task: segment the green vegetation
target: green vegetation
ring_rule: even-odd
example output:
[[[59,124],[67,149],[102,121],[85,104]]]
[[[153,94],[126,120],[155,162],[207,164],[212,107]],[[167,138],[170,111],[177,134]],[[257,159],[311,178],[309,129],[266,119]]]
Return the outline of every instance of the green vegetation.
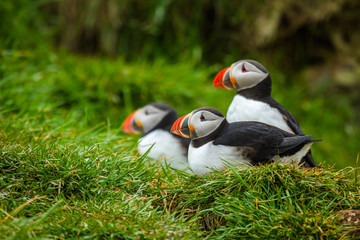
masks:
[[[106,238],[125,239],[280,239],[347,239],[358,234],[351,231],[351,226],[341,224],[340,210],[360,210],[359,166],[360,118],[359,105],[359,33],[353,30],[358,18],[357,7],[359,3],[353,0],[327,1],[315,1],[312,6],[295,1],[208,1],[155,1],[125,0],[53,1],[1,0],[0,6],[0,41],[0,238],[9,239],[102,239]],[[315,160],[324,167],[317,169],[304,169],[292,166],[270,165],[245,169],[229,169],[201,177],[193,176],[171,170],[137,154],[136,145],[138,137],[122,134],[120,127],[125,117],[135,109],[153,101],[163,101],[173,106],[181,116],[199,107],[212,106],[225,113],[235,92],[212,88],[213,77],[222,69],[234,61],[246,58],[258,59],[269,69],[273,80],[273,96],[298,119],[305,133],[323,141],[313,144],[312,151]]]
[[[74,122],[71,116],[61,118],[53,116],[49,113],[39,112],[38,116],[28,117],[14,115],[1,123],[2,137],[0,169],[1,173],[1,216],[0,235],[16,239],[33,238],[92,238],[151,239],[174,238],[195,239],[206,236],[211,239],[246,238],[275,238],[280,237],[295,238],[324,238],[333,239],[347,236],[343,226],[338,224],[339,218],[336,213],[343,209],[352,209],[360,207],[359,179],[350,175],[359,173],[350,168],[340,171],[320,169],[310,170],[278,165],[263,166],[245,170],[236,169],[219,172],[205,177],[186,176],[180,173],[172,173],[153,164],[149,165],[145,159],[136,155],[133,147],[134,139],[123,136],[115,129],[102,125],[90,129],[73,127]]]
[[[198,107],[209,106],[217,108],[225,114],[235,92],[212,88],[212,83],[214,76],[221,68],[217,66],[203,67],[196,67],[190,63],[183,62],[170,64],[160,59],[152,63],[142,62],[127,63],[121,59],[111,60],[103,58],[91,58],[72,56],[67,53],[58,53],[43,51],[14,51],[3,50],[1,57],[0,107],[3,120],[12,114],[24,115],[31,117],[41,112],[63,117],[71,115],[74,120],[75,127],[91,127],[101,124],[110,124],[112,128],[119,128],[122,122],[131,111],[152,101],[164,101],[175,107],[180,115],[186,114]],[[309,90],[301,79],[295,84],[288,81],[288,77],[274,69],[270,69],[274,81],[273,96],[297,117],[305,133],[312,134],[314,139],[323,139],[323,141],[313,145],[313,153],[317,162],[335,167],[339,169],[349,166],[356,166],[356,158],[359,150],[358,146],[360,131],[356,122],[357,116],[352,104],[351,96],[336,92],[330,86]]]
[[[350,108],[342,108],[335,99],[325,103],[323,98],[305,99],[313,94],[286,84],[285,75],[275,74],[290,90],[282,92],[279,100],[288,104],[295,102],[300,103],[294,114],[299,114],[304,125],[305,132],[311,132],[315,138],[324,138],[312,148],[318,162],[325,162],[325,169],[308,170],[295,167],[273,165],[258,167],[247,170],[236,169],[223,171],[203,177],[189,176],[155,165],[136,153],[136,136],[127,136],[120,132],[119,126],[129,112],[149,101],[162,100],[176,106],[180,114],[184,114],[199,106],[214,106],[225,112],[233,93],[212,88],[212,78],[217,68],[194,67],[188,63],[169,64],[161,60],[151,63],[138,62],[129,64],[122,60],[92,59],[72,56],[66,53],[49,53],[41,51],[2,51],[0,92],[1,111],[0,130],[1,149],[0,164],[0,217],[0,235],[10,238],[92,238],[149,239],[174,238],[195,239],[202,237],[221,239],[238,238],[325,238],[332,239],[351,236],[339,222],[340,217],[336,214],[343,209],[360,209],[359,183],[357,170],[353,168],[341,170],[328,169],[329,160],[338,161],[333,156],[339,156],[338,167],[342,164],[355,165],[356,157],[351,155],[353,145],[340,136],[346,130],[330,132],[326,128],[340,126]],[[322,113],[316,110],[326,104],[332,107]],[[315,125],[318,119],[328,119],[321,124]],[[350,156],[347,162],[342,162],[345,156]],[[328,153],[327,147],[336,151]],[[282,90],[274,88],[276,94]]]
[[[351,168],[339,171],[320,169],[310,170],[287,166],[272,165],[243,170],[238,169],[219,172],[205,177],[186,176],[180,173],[173,173],[154,164],[149,164],[145,158],[136,155],[134,138],[122,135],[117,128],[112,129],[110,125],[101,124],[92,128],[85,127],[84,121],[77,122],[77,116],[73,112],[65,116],[57,116],[51,112],[39,111],[36,115],[14,114],[1,121],[1,159],[0,163],[1,179],[1,220],[0,235],[15,239],[34,238],[121,238],[125,239],[140,238],[175,238],[196,239],[202,235],[211,238],[275,238],[279,237],[298,238],[323,238],[334,239],[345,235],[344,229],[338,222],[337,212],[343,209],[355,209],[360,207],[359,179],[356,170]]]

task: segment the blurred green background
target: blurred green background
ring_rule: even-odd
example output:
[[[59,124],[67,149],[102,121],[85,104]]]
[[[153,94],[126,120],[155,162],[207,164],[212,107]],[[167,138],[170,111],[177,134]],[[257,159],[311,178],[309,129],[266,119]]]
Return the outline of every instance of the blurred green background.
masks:
[[[298,120],[305,133],[323,141],[313,145],[313,154],[316,161],[339,168],[355,166],[360,149],[359,101],[360,97],[360,32],[358,28],[360,21],[360,2],[356,0],[297,1],[291,0],[218,1],[212,0],[184,1],[162,0],[33,0],[0,0],[0,117],[4,120],[36,116],[40,113],[51,120],[55,115],[74,119],[74,128],[79,124],[88,128],[104,122],[117,128],[131,111],[152,101],[164,101],[174,106],[181,115],[203,106],[216,107],[225,114],[235,92],[212,88],[212,81],[217,72],[239,59],[256,59],[270,70],[273,81],[273,97],[288,109]]]

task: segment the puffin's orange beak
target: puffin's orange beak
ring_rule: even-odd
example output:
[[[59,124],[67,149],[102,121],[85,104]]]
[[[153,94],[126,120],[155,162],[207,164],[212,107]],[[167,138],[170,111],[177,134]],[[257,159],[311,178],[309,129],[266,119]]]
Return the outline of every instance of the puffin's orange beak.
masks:
[[[176,120],[173,125],[171,129],[171,131],[172,133],[180,136],[186,138],[190,138],[190,134],[189,127],[193,127],[192,126],[188,126],[189,117],[189,113],[188,115],[183,116]]]
[[[215,78],[213,84],[213,86],[217,88],[221,88],[230,90],[235,89],[232,83],[230,76],[230,72],[232,68],[230,67],[228,67],[219,72]]]
[[[137,110],[136,110],[127,117],[124,122],[122,127],[122,131],[126,133],[133,134],[137,134],[141,133],[140,129],[137,125],[136,121],[135,120],[135,114],[139,111]]]

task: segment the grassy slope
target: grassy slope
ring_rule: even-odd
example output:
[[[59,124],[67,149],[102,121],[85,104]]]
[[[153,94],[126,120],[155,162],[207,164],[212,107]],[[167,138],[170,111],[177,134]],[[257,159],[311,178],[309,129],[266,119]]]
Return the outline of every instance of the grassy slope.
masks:
[[[280,236],[291,238],[337,238],[344,236],[343,227],[337,224],[336,212],[343,209],[360,209],[360,193],[355,169],[335,170],[327,169],[309,170],[292,167],[273,165],[243,170],[229,170],[202,177],[187,176],[180,173],[171,174],[170,170],[160,168],[137,155],[135,150],[136,138],[121,134],[118,129],[122,120],[132,109],[152,100],[169,100],[183,115],[197,106],[215,106],[224,112],[231,97],[228,92],[206,87],[209,83],[207,69],[195,69],[189,64],[170,65],[163,62],[152,64],[136,63],[129,65],[119,60],[115,61],[79,58],[62,55],[28,52],[3,52],[0,73],[1,104],[0,127],[0,235],[20,239],[26,237],[44,238],[109,237],[124,239],[143,238],[177,238],[196,239],[203,235],[212,238],[276,238]],[[320,125],[313,135],[325,139],[319,146],[326,143],[326,133]],[[342,120],[340,115],[329,121],[336,126]],[[321,100],[315,99],[314,109],[309,109],[314,114]],[[294,91],[295,98],[301,95],[301,91]],[[339,148],[340,154],[350,150]],[[324,160],[328,155],[318,155]],[[304,127],[311,129],[311,124]],[[314,149],[320,152],[324,149]]]

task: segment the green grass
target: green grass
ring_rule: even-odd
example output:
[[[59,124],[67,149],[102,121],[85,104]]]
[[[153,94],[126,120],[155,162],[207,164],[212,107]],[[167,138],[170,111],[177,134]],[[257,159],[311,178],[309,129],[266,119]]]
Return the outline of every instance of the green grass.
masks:
[[[74,129],[72,119],[68,117],[49,120],[49,114],[41,113],[33,117],[15,115],[1,122],[1,156],[0,167],[1,171],[0,234],[12,238],[32,237],[37,238],[99,238],[106,237],[130,239],[135,238],[178,238],[195,239],[201,236],[218,239],[239,238],[325,238],[334,239],[344,234],[343,229],[337,222],[336,213],[343,209],[360,209],[359,179],[353,177],[357,169],[350,168],[342,170],[320,169],[311,170],[288,166],[272,165],[252,168],[245,170],[238,169],[222,171],[203,177],[189,176],[179,173],[172,173],[168,170],[148,163],[146,159],[137,155],[134,146],[136,138],[124,136],[117,130],[105,125],[100,125],[91,129],[84,128]],[[62,123],[57,128],[55,123]]]
[[[135,138],[124,136],[116,130],[104,125],[91,129],[75,129],[71,128],[72,120],[58,118],[56,122],[62,122],[61,128],[56,128],[53,121],[46,120],[49,116],[41,114],[31,118],[14,116],[1,122],[2,136],[0,166],[1,172],[0,235],[15,239],[32,238],[90,238],[151,239],[174,238],[196,239],[202,236],[211,239],[250,238],[275,238],[279,237],[294,238],[335,239],[345,234],[344,227],[338,224],[337,212],[344,209],[360,209],[359,179],[354,177],[357,169],[349,168],[343,170],[323,169],[308,170],[290,166],[272,165],[257,167],[245,170],[238,169],[221,171],[204,177],[189,176],[179,173],[171,173],[169,169],[150,164],[145,158],[136,155],[134,148]]]
[[[351,106],[347,104],[349,100],[338,95],[325,99],[307,91],[306,87],[289,85],[286,77],[275,71],[274,77],[279,84],[274,86],[274,93],[277,99],[297,116],[306,132],[324,141],[314,144],[313,152],[317,162],[323,162],[324,168],[309,170],[290,166],[272,165],[257,167],[245,170],[237,169],[221,171],[204,177],[191,176],[162,167],[137,154],[136,147],[137,136],[128,136],[120,132],[119,127],[126,115],[136,108],[154,100],[167,102],[176,107],[180,114],[185,114],[198,107],[213,106],[225,113],[233,93],[212,88],[212,77],[222,66],[195,67],[190,63],[176,63],[170,64],[160,60],[150,63],[141,62],[127,63],[120,59],[112,60],[71,56],[66,53],[58,53],[38,51],[2,51],[0,65],[0,236],[9,239],[41,238],[72,239],[76,238],[157,239],[213,239],[250,238],[277,239],[281,237],[291,239],[334,239],[351,237],[345,226],[339,225],[337,213],[345,209],[360,209],[360,196],[358,170],[355,166],[359,147],[354,144],[359,137],[358,129],[352,124],[353,118]],[[344,129],[344,121],[354,129],[350,131]],[[328,167],[336,162],[336,168]],[[326,105],[325,111],[320,111]]]

